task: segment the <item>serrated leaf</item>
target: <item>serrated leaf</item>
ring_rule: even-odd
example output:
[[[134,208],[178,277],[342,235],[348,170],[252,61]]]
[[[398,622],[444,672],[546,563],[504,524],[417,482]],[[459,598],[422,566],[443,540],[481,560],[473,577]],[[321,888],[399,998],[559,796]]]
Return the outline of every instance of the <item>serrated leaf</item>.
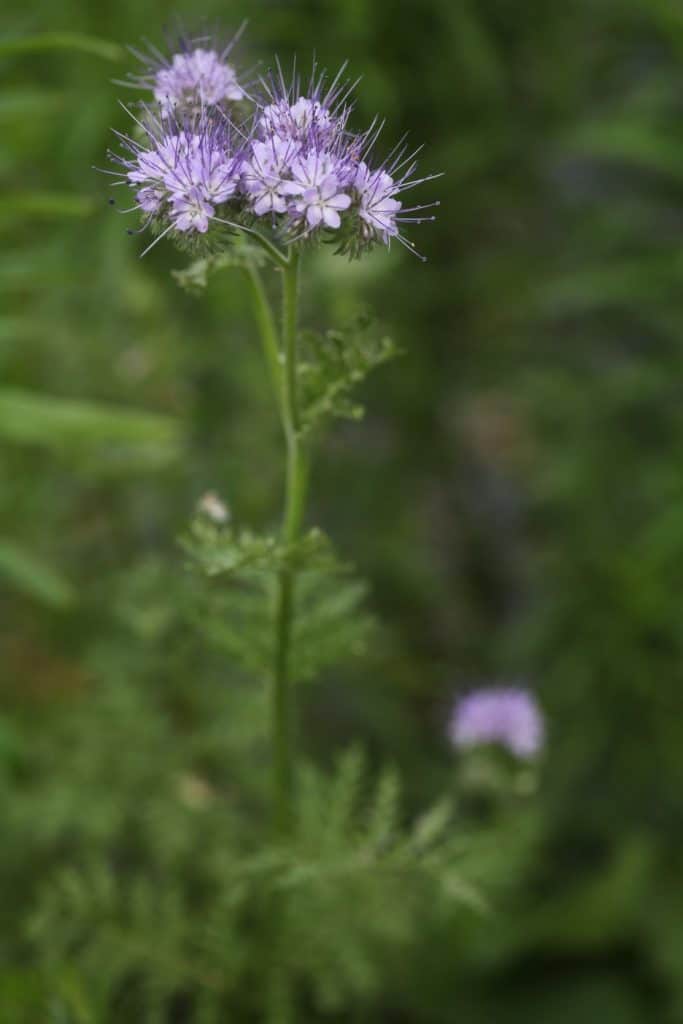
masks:
[[[190,617],[193,624],[202,634],[208,643],[218,649],[242,667],[247,673],[261,679],[270,677],[274,661],[273,637],[274,633],[272,596],[267,577],[254,574],[248,584],[236,585],[206,594]]]
[[[247,528],[236,529],[231,526],[217,526],[200,516],[191,523],[189,535],[181,539],[181,545],[201,570],[208,576],[237,576],[244,573],[276,573],[288,568],[303,572],[315,569],[339,570],[340,566],[334,556],[330,541],[319,529],[313,528],[294,544],[285,544],[273,535],[260,535]]]
[[[481,915],[490,911],[490,905],[477,887],[466,880],[458,871],[442,871],[439,878],[441,890],[446,898],[469,907]]]
[[[367,649],[375,627],[375,621],[366,609],[367,587],[363,581],[356,579],[347,568],[343,575],[320,572],[312,572],[298,579],[295,594],[295,617],[292,641],[292,673],[297,680],[304,681],[312,679],[324,669],[363,655]]]
[[[398,824],[400,796],[400,788],[398,776],[394,770],[389,769],[384,772],[379,781],[368,817],[366,832],[366,840],[373,848],[383,846],[391,840]]]
[[[334,852],[343,840],[355,832],[357,825],[356,820],[365,770],[365,759],[361,748],[354,747],[345,753],[340,759],[337,773],[327,805],[327,813],[322,829],[322,842]]]
[[[425,851],[442,838],[452,821],[453,808],[450,800],[446,799],[436,804],[418,818],[413,828],[412,843],[416,851]]]

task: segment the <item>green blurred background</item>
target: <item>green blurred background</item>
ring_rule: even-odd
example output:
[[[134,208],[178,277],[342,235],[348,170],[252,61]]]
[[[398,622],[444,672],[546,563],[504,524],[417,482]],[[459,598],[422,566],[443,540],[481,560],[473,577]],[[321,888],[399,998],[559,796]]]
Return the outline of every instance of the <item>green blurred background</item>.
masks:
[[[438,223],[414,231],[427,266],[400,250],[351,264],[324,255],[309,271],[303,313],[309,326],[335,325],[370,306],[406,353],[365,388],[365,422],[334,429],[317,464],[312,515],[370,580],[372,607],[382,625],[370,656],[327,676],[307,695],[308,747],[321,755],[358,737],[403,770],[414,805],[452,783],[454,767],[443,726],[454,693],[482,680],[523,680],[537,689],[548,719],[548,744],[538,796],[496,825],[495,913],[420,935],[363,1020],[631,1024],[683,1022],[683,632],[681,628],[683,545],[683,10],[667,0],[462,0],[205,3],[200,13],[234,26],[249,17],[243,63],[274,53],[337,65],[346,57],[362,80],[355,116],[360,127],[378,112],[388,120],[387,137],[425,142],[422,168],[446,173],[422,194],[441,198]],[[216,489],[242,520],[268,526],[276,513],[280,481],[279,439],[240,276],[219,275],[201,300],[183,293],[169,275],[186,260],[163,243],[141,262],[128,220],[107,207],[107,180],[90,169],[104,163],[112,126],[126,127],[114,83],[133,63],[60,48],[13,53],[0,42],[0,680],[0,796],[4,810],[0,851],[0,1021],[30,1021],[34,947],[49,930],[50,877],[83,855],[95,863],[135,803],[157,808],[164,779],[203,759],[230,780],[232,767],[221,761],[223,735],[260,710],[250,690],[237,711],[224,695],[231,670],[218,644],[207,644],[181,610],[192,603],[177,539],[203,492]],[[0,19],[2,39],[52,31],[84,32],[118,44],[159,41],[172,12],[196,17],[197,7],[157,3],[6,0]]]

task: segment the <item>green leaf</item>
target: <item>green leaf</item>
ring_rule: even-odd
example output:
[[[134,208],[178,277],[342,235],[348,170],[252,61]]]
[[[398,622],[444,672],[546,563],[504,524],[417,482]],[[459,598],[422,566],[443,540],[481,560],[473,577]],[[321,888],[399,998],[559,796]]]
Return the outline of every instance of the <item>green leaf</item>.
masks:
[[[209,646],[220,651],[223,658],[227,658],[239,665],[251,676],[262,679],[270,676],[274,661],[273,636],[273,603],[270,582],[263,574],[249,581],[249,585],[235,585],[228,587],[210,588],[198,597],[196,608],[189,609],[188,618],[194,628],[198,630]]]
[[[90,197],[48,192],[32,192],[3,195],[0,199],[0,219],[11,222],[27,218],[82,218],[91,215],[95,209],[95,203]]]
[[[294,544],[285,545],[274,535],[259,535],[248,529],[216,524],[200,514],[192,523],[189,533],[179,541],[194,566],[206,575],[230,583],[229,587],[215,587],[206,598],[207,605],[198,612],[195,622],[204,634],[241,664],[250,674],[269,675],[273,665],[274,603],[273,599],[274,577],[284,569],[297,569],[291,659],[293,677],[302,682],[312,679],[323,668],[364,654],[375,626],[374,619],[365,611],[367,589],[364,583],[354,578],[350,567],[335,556],[330,541],[319,529],[313,528]]]
[[[329,539],[318,528],[313,528],[294,544],[283,544],[274,535],[259,535],[247,528],[235,529],[230,526],[218,526],[199,516],[192,522],[189,535],[181,539],[181,544],[200,569],[209,576],[249,574],[265,572],[276,573],[285,568],[295,568],[301,571],[324,568],[338,571],[341,567],[334,557]]]
[[[66,97],[64,92],[53,90],[33,88],[21,88],[16,87],[0,90],[0,121],[4,122],[9,120],[51,116],[65,108],[66,102]]]
[[[186,268],[172,271],[172,276],[181,287],[192,294],[199,294],[207,287],[209,277],[223,269],[234,268],[244,268],[250,266],[263,266],[267,261],[267,257],[263,249],[239,237],[231,242],[229,247],[222,252],[197,259]]]
[[[15,389],[0,389],[0,440],[18,444],[35,444],[62,453],[80,453],[107,446],[107,456],[117,455],[116,446],[131,450],[138,456],[144,456],[145,463],[168,462],[178,454],[180,440],[179,425],[170,417],[154,413],[131,410],[120,406],[39,395]]]
[[[360,657],[367,651],[376,628],[375,620],[366,609],[367,589],[365,582],[354,577],[347,565],[343,573],[314,571],[301,576],[297,582],[295,612],[292,642],[292,672],[299,681],[311,680],[325,668]]]
[[[0,576],[5,578],[18,589],[44,604],[57,609],[66,609],[75,602],[76,594],[70,583],[62,576],[13,542],[0,539]]]
[[[74,50],[97,56],[110,61],[117,62],[125,58],[125,51],[123,47],[116,43],[74,32],[49,32],[28,36],[0,39],[0,57],[62,49]]]
[[[398,826],[401,793],[399,779],[394,769],[386,769],[380,777],[369,812],[365,831],[367,840],[372,848],[382,848],[391,841]]]
[[[418,852],[427,850],[442,838],[452,824],[453,814],[452,802],[448,799],[444,799],[435,804],[418,818],[413,829],[412,840],[414,848]]]
[[[358,318],[348,329],[341,331],[327,331],[323,335],[312,332],[304,333],[301,338],[302,360],[298,368],[301,403],[302,434],[305,434],[332,417],[359,419],[363,416],[364,408],[350,398],[352,390],[362,382],[372,370],[398,355],[398,350],[392,340],[386,336],[376,337],[370,330],[372,320],[366,316]]]

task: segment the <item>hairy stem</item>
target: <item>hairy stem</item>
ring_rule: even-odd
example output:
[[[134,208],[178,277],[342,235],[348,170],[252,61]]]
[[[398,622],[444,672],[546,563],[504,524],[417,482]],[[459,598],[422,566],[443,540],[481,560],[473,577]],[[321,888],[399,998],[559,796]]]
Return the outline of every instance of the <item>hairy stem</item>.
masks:
[[[286,465],[284,507],[281,534],[282,544],[289,549],[299,538],[304,515],[308,472],[307,458],[301,444],[297,378],[297,349],[299,270],[300,256],[292,250],[288,256],[281,253],[277,262],[282,274],[282,322],[280,339],[270,303],[258,268],[252,264],[245,269],[250,286],[253,309],[282,424],[286,448]],[[273,781],[274,816],[279,834],[286,834],[291,825],[295,728],[295,718],[291,655],[295,592],[295,570],[288,565],[278,573],[276,589],[275,638],[272,703]]]
[[[285,432],[287,428],[284,414],[283,377],[278,332],[277,326],[260,272],[256,266],[251,264],[244,269],[251,288],[252,306],[262,343],[263,350],[280,416]]]
[[[289,257],[281,251],[281,249],[258,231],[253,228],[223,219],[217,218],[218,222],[232,228],[237,231],[247,235],[264,250],[270,259],[274,264],[282,269],[286,268],[289,264]]]
[[[282,527],[282,540],[288,547],[296,543],[300,533],[304,512],[307,482],[307,466],[299,434],[299,413],[297,387],[297,329],[299,270],[299,255],[292,252],[287,266],[283,271],[282,328],[282,415],[286,445],[285,503]],[[294,614],[295,570],[285,566],[278,575],[275,629],[275,650],[273,706],[274,776],[275,812],[277,829],[285,834],[291,826],[295,720],[291,670],[291,644]]]

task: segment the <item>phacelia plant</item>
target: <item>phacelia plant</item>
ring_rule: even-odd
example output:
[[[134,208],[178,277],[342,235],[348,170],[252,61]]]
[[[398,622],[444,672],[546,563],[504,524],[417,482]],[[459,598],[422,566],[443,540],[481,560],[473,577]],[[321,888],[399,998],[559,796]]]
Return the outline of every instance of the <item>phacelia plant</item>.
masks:
[[[166,237],[218,266],[224,258],[246,268],[286,442],[286,492],[280,537],[264,544],[260,538],[214,529],[204,516],[197,521],[190,546],[207,572],[275,567],[278,580],[272,667],[276,798],[282,828],[292,814],[292,633],[296,607],[296,579],[311,558],[319,560],[327,543],[318,531],[302,537],[308,482],[309,447],[313,430],[325,416],[355,413],[347,397],[352,385],[394,352],[390,343],[353,335],[343,338],[337,360],[332,355],[339,342],[329,335],[306,356],[298,325],[298,301],[302,258],[318,243],[333,243],[336,252],[357,258],[377,246],[389,247],[394,240],[415,253],[415,244],[403,234],[405,226],[435,219],[428,210],[439,204],[405,205],[408,191],[438,176],[417,176],[415,155],[401,141],[383,161],[375,156],[383,126],[378,120],[359,133],[350,125],[355,84],[347,81],[345,63],[332,78],[315,66],[305,81],[295,69],[288,79],[278,62],[276,70],[247,87],[231,62],[234,41],[221,48],[206,37],[183,41],[178,52],[168,58],[154,48],[139,56],[145,68],[128,82],[152,96],[128,109],[133,125],[128,135],[116,132],[120,146],[111,156],[119,171],[113,184],[130,188],[141,223],[139,230],[154,235],[142,255]],[[280,272],[282,283],[282,325],[279,333],[260,271],[265,264]],[[230,557],[225,550],[231,543],[236,549]]]
[[[340,910],[374,901],[383,911],[353,924],[348,985],[358,984],[357,961],[386,934],[410,935],[413,904],[395,895],[406,892],[405,875],[420,879],[413,891],[416,897],[424,884],[441,886],[444,895],[472,901],[472,893],[459,876],[450,796],[439,801],[411,825],[400,821],[396,775],[386,771],[374,790],[362,785],[362,762],[354,752],[342,762],[337,778],[330,784],[296,758],[296,685],[366,641],[370,623],[361,610],[364,592],[321,531],[305,525],[312,450],[323,426],[333,417],[357,418],[362,411],[352,396],[356,384],[397,352],[389,338],[375,335],[368,320],[322,334],[300,331],[298,315],[302,270],[321,244],[354,260],[396,242],[418,256],[407,228],[433,219],[438,202],[412,203],[412,190],[438,176],[418,174],[415,153],[401,140],[383,159],[378,154],[385,124],[378,118],[362,132],[352,127],[354,83],[346,79],[346,64],[332,77],[314,65],[309,76],[286,75],[279,63],[257,81],[247,81],[233,60],[233,42],[225,46],[205,37],[183,41],[169,57],[152,48],[139,56],[144,68],[126,83],[148,93],[145,99],[127,108],[132,124],[112,153],[114,185],[130,191],[141,223],[129,233],[150,235],[143,255],[165,238],[195,257],[190,266],[174,275],[185,288],[201,290],[211,272],[227,267],[239,267],[247,280],[284,441],[284,500],[280,529],[265,536],[241,526],[218,495],[210,491],[202,498],[183,546],[194,564],[207,575],[241,584],[226,590],[225,610],[235,620],[223,641],[248,672],[267,682],[272,756],[273,846],[253,856],[245,879],[262,863],[258,907],[267,891],[274,897],[268,907],[273,985],[292,1013],[272,1018],[297,1020],[292,979],[319,970],[329,950],[331,988],[346,984],[336,929],[318,928],[310,948],[302,941],[301,920],[311,928],[331,898]],[[455,743],[496,739],[526,755],[538,738],[522,707],[493,707],[462,709],[454,729]],[[265,270],[272,270],[281,281],[281,317],[272,310]],[[395,907],[401,922],[384,913]]]

